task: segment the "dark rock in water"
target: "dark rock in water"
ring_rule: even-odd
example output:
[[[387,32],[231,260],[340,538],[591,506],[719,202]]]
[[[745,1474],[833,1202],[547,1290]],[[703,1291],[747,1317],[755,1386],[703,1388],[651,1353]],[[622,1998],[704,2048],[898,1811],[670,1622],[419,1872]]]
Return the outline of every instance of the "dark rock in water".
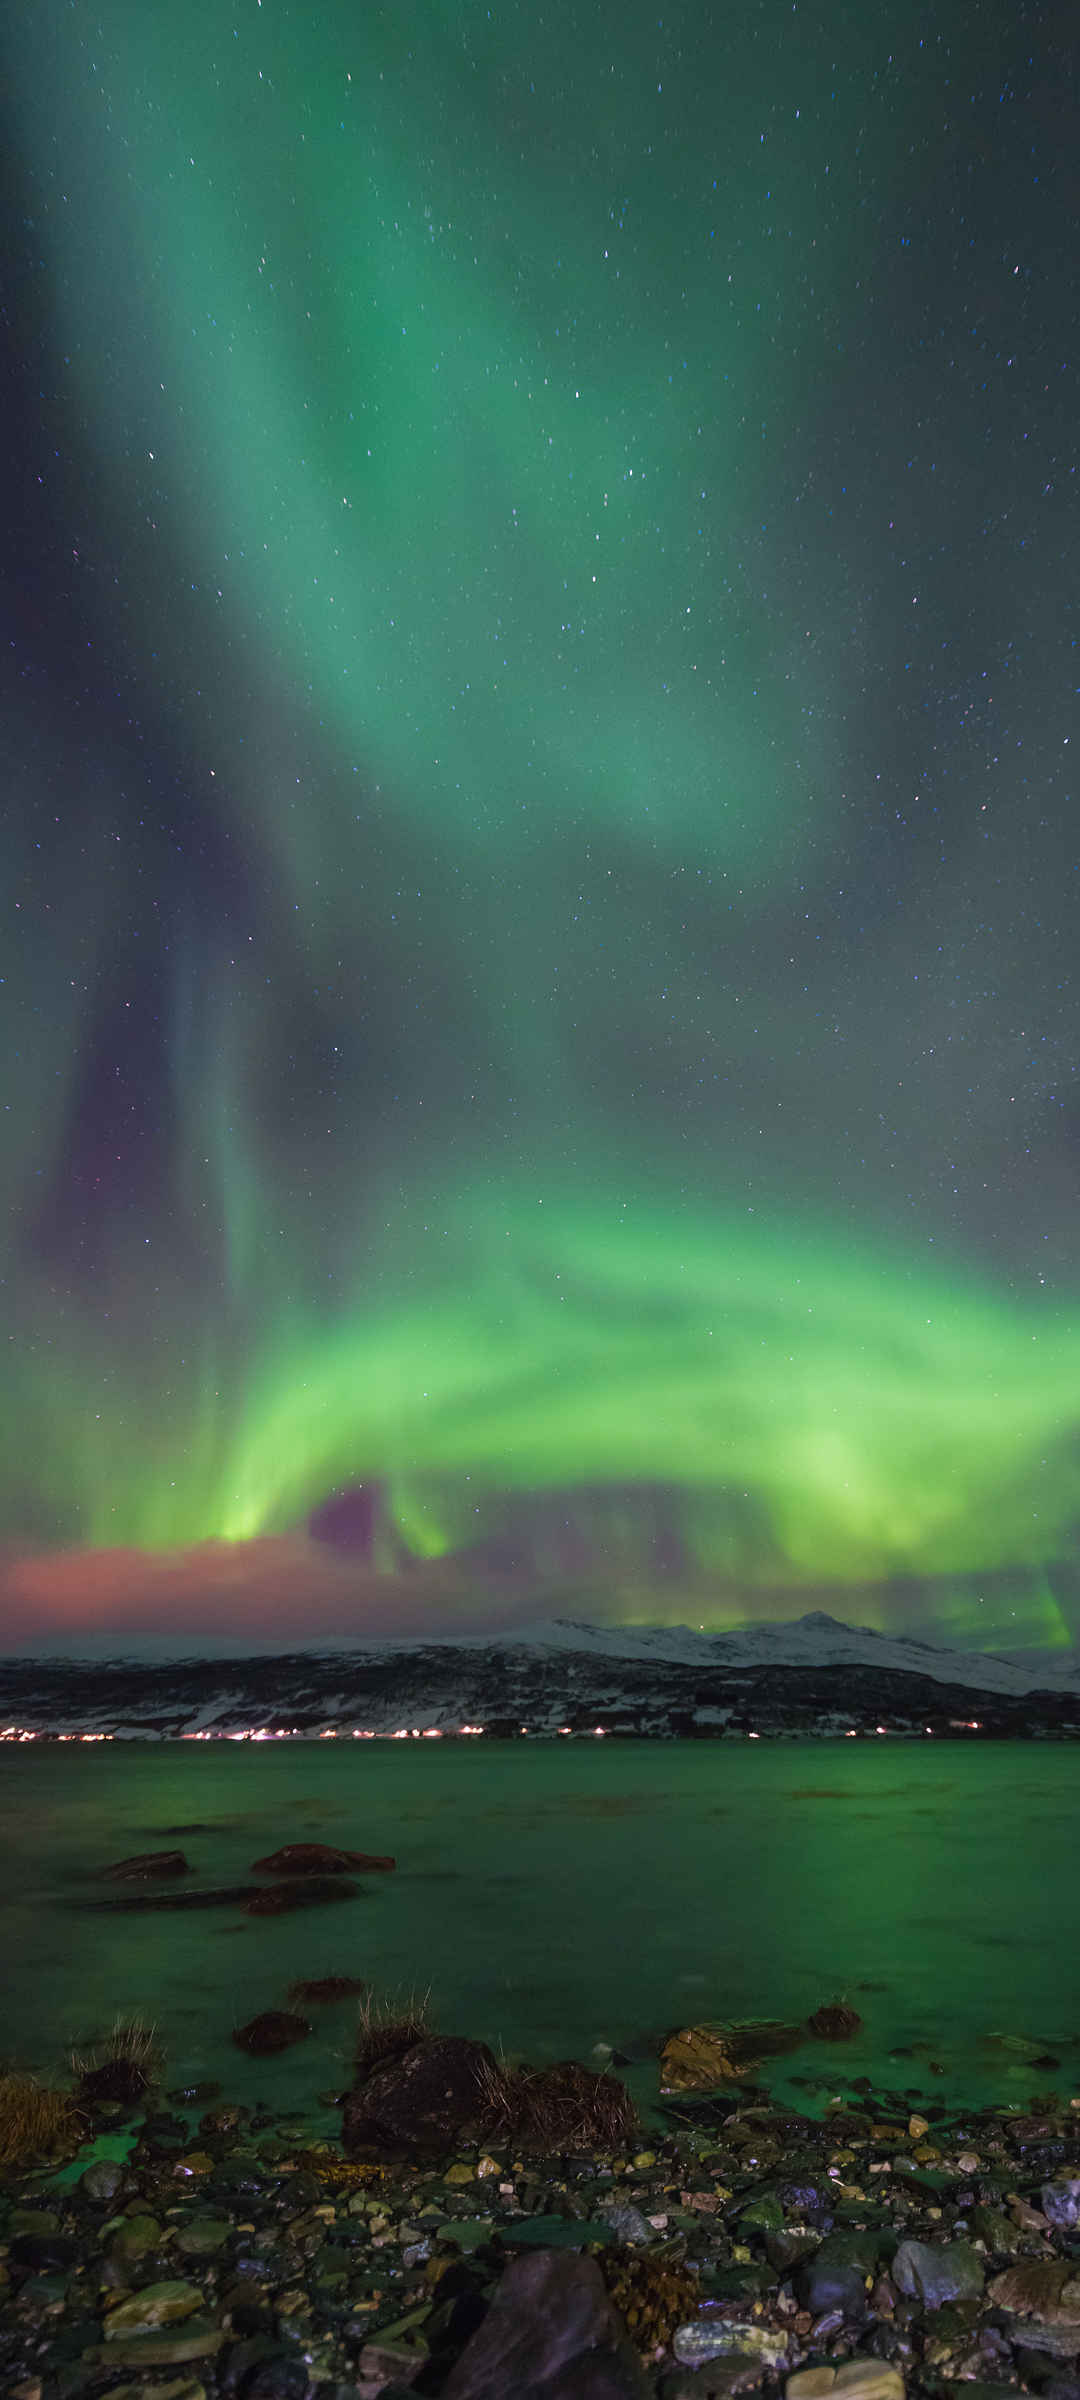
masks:
[[[428,2036],[404,2053],[376,2068],[361,2085],[345,2095],[341,2141],[347,2151],[372,2148],[422,2156],[441,2155],[482,2117],[486,2080],[496,2075],[495,2059],[487,2045],[461,2036]]]
[[[357,1896],[361,1888],[356,1883],[336,1875],[312,1875],[304,1879],[283,1882],[273,1887],[255,1887],[253,1896],[248,1900],[246,1914],[257,1916],[277,1915],[297,1909],[344,1900]]]
[[[394,1870],[397,1861],[392,1857],[372,1855],[315,1842],[301,1842],[287,1845],[253,1863],[253,1871],[295,1876],[309,1874],[346,1872],[353,1869]]]
[[[807,2030],[817,2039],[833,2040],[850,2038],[861,2028],[862,2020],[858,2012],[842,2001],[823,2005],[807,2021]]]
[[[443,2387],[444,2400],[547,2400],[641,2400],[647,2400],[650,2386],[628,2339],[623,2319],[609,2298],[596,2260],[572,2253],[541,2251],[516,2260],[502,2274],[485,2319],[470,2339]]]
[[[181,1850],[170,1850],[159,1852],[134,1855],[102,1870],[103,1877],[109,1880],[136,1880],[158,1876],[175,1876],[190,1872],[189,1863]]]
[[[333,1975],[325,1977],[298,1981],[290,1987],[288,1996],[291,2001],[303,2005],[314,2004],[318,2005],[331,2004],[347,1997],[364,1995],[370,1987],[365,1979],[342,1975]]]
[[[233,2043],[252,2056],[269,2056],[277,2054],[307,2036],[312,2029],[306,2019],[287,2011],[271,2010],[261,2013],[233,2032]]]
[[[111,1911],[187,1910],[244,1903],[261,1894],[264,1887],[248,1883],[242,1885],[191,1890],[182,1892],[126,1894],[103,1900],[91,1901],[82,1905],[93,1909]]]
[[[142,2100],[149,2086],[149,2077],[142,2065],[132,2058],[117,2057],[85,2071],[80,2080],[77,2094],[80,2101],[94,2106],[104,2103],[115,2103],[125,2108],[134,2107]]]

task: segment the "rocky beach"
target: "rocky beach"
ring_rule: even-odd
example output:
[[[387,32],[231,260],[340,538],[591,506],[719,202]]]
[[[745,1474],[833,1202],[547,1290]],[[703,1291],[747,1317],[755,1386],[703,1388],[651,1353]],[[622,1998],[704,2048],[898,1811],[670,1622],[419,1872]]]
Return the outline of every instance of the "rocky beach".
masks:
[[[316,2133],[300,2112],[232,2103],[219,2089],[159,2083],[150,2035],[125,2027],[38,2122],[39,2154],[17,2146],[17,2077],[5,2081],[7,2164],[0,2181],[0,2377],[12,2400],[399,2400],[406,2391],[458,2400],[709,2400],[760,2390],[764,2400],[943,2400],[955,2390],[978,2400],[1017,2389],[1060,2400],[1080,2392],[1080,2096],[1038,2087],[1063,2062],[1017,2039],[1006,2052],[1031,2075],[1025,2103],[962,2113],[923,2097],[910,2060],[898,2060],[895,2089],[852,2088],[838,2046],[836,2092],[820,2117],[798,2115],[769,2101],[768,2060],[801,2030],[762,2025],[681,2027],[658,2048],[655,2106],[641,2125],[616,2070],[567,2064],[530,2074],[471,2041],[360,2000],[353,2079],[342,2093],[340,2137]],[[317,2008],[356,2009],[349,1992],[314,1986],[234,2035],[255,2053],[296,2038]],[[853,2012],[839,2003],[827,2012],[840,2039]]]

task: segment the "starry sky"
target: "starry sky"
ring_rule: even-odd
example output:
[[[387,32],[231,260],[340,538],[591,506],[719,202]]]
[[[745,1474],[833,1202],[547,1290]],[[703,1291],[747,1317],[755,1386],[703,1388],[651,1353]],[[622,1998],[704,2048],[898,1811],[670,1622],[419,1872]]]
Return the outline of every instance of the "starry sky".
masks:
[[[609,0],[532,6],[101,0],[93,11],[15,0],[6,27],[5,209],[14,253],[3,316],[8,589],[0,826],[3,1380],[0,1601],[8,1626],[263,1622],[292,1627],[498,1623],[565,1589],[587,1614],[727,1624],[812,1606],[962,1642],[1062,1645],[1080,1629],[1080,1366],[1078,881],[1077,154],[1072,30],[1066,9],[765,0],[733,10]]]

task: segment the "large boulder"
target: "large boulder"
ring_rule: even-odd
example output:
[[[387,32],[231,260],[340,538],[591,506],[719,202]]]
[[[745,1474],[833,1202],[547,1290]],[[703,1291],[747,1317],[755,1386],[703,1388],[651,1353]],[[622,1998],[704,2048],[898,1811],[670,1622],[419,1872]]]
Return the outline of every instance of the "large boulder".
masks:
[[[543,2250],[516,2259],[502,2274],[486,2317],[470,2338],[443,2388],[444,2400],[548,2400],[646,2400],[651,2387],[628,2338],[622,2318],[607,2295],[601,2271],[593,2258],[572,2252]]]
[[[486,2044],[463,2037],[435,2035],[420,2040],[402,2054],[380,2065],[344,2097],[342,2139],[346,2151],[374,2149],[419,2157],[440,2156],[457,2144],[483,2117],[487,2095],[497,2074],[495,2058]]]
[[[359,1869],[388,1871],[395,1868],[396,1862],[393,1857],[373,1855],[315,1842],[300,1842],[287,1845],[253,1863],[253,1871],[291,1876],[336,1873]]]

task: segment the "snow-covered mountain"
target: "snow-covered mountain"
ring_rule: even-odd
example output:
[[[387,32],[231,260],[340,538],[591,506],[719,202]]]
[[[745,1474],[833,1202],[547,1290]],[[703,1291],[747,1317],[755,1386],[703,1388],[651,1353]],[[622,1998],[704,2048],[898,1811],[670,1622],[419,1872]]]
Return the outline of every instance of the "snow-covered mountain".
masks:
[[[241,1658],[0,1661],[0,1730],[48,1735],[103,1734],[150,1739],[251,1735],[460,1734],[469,1729],[502,1735],[608,1732],[667,1737],[728,1734],[843,1734],[877,1728],[921,1734],[973,1729],[1000,1734],[1080,1733],[1080,1672],[1073,1656],[1057,1665],[957,1652],[922,1641],[888,1636],[814,1612],[787,1625],[757,1625],[721,1635],[683,1627],[603,1626],[559,1617],[510,1634],[377,1643]]]

